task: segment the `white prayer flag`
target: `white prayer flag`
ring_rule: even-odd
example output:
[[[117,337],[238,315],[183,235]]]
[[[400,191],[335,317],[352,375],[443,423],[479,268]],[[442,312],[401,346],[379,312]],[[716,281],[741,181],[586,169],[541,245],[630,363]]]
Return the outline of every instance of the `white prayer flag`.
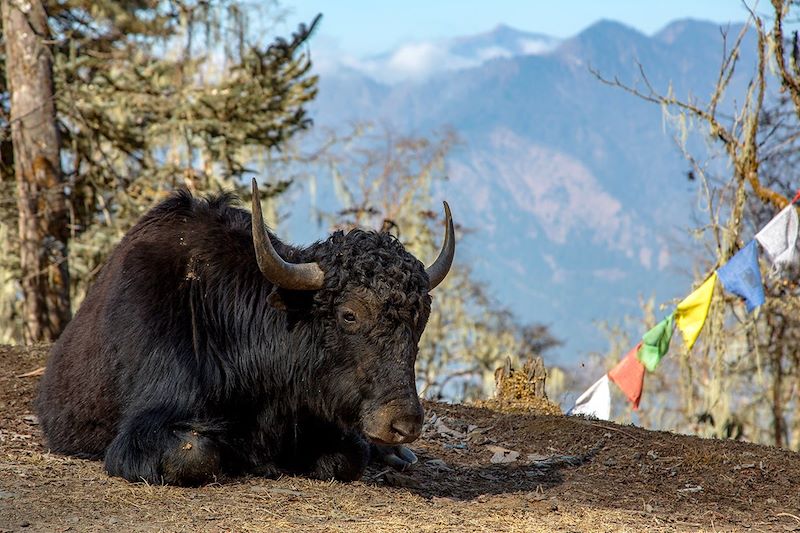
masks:
[[[568,411],[567,415],[582,415],[594,417],[601,420],[610,420],[610,392],[608,375],[606,374],[596,382],[577,399],[575,405]]]
[[[798,264],[800,260],[800,251],[798,239],[798,215],[795,207],[790,203],[770,221],[755,237],[763,249],[768,259],[772,263],[774,275],[790,266]]]

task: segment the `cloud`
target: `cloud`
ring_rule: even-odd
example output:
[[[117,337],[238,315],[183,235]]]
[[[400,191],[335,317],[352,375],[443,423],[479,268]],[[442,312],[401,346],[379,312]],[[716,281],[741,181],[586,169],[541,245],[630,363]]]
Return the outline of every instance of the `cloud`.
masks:
[[[480,61],[466,58],[451,54],[446,45],[432,41],[411,43],[403,45],[388,54],[366,58],[361,58],[345,53],[334,39],[326,38],[317,38],[312,56],[314,68],[321,75],[342,74],[347,70],[355,71],[381,83],[393,84],[408,81],[421,81],[428,78],[437,72],[462,69],[479,65]]]
[[[456,70],[470,67],[479,64],[476,60],[469,59],[451,54],[446,44],[431,42],[421,42],[403,45],[393,52],[385,62],[373,62],[372,66],[373,74],[390,78],[396,81],[407,80],[419,80],[425,78],[438,71],[445,70]]]
[[[500,46],[489,46],[478,49],[474,54],[474,58],[481,63],[498,58],[506,58],[513,57],[514,54],[509,50]]]
[[[559,266],[555,258],[551,255],[547,254],[543,254],[542,257],[547,265],[551,270],[551,282],[555,284],[559,284],[564,283],[567,279],[567,271]]]
[[[652,265],[652,254],[653,256],[652,250],[648,247],[642,247],[639,252],[639,258],[640,264],[649,270]]]
[[[548,40],[538,39],[520,39],[518,42],[518,46],[524,55],[540,55],[548,53],[554,50],[559,41],[555,39]]]
[[[326,74],[340,72],[342,67],[359,68],[359,60],[353,56],[347,54],[342,50],[339,40],[326,34],[316,34],[313,39],[313,46],[311,47],[310,54],[314,70],[320,74]]]
[[[422,81],[440,72],[460,70],[476,67],[489,60],[500,57],[512,57],[512,52],[501,47],[493,46],[487,47],[477,50],[474,54],[466,55],[457,54],[452,51],[449,43],[445,41],[423,41],[404,44],[386,55],[368,59],[361,61],[357,69],[376,80],[386,83],[394,83],[410,81]]]
[[[526,268],[524,264],[520,260],[511,258],[505,261],[505,263],[509,269],[510,269],[521,277],[526,274]]]
[[[626,278],[627,274],[625,271],[619,268],[609,268],[605,269],[596,269],[592,271],[592,276],[598,279],[609,282],[614,282],[619,281]]]
[[[658,269],[661,271],[668,267],[670,263],[670,253],[666,247],[662,247],[659,253],[658,260]]]
[[[414,82],[422,81],[440,72],[473,68],[493,59],[535,54],[543,54],[552,51],[558,41],[552,40],[519,39],[516,46],[506,47],[493,44],[471,48],[466,52],[454,52],[454,40],[431,40],[406,43],[387,53],[365,58],[355,56],[344,52],[336,39],[323,34],[315,37],[312,54],[315,69],[321,74],[328,74],[340,72],[344,69],[354,70],[382,83],[392,84],[409,81]]]

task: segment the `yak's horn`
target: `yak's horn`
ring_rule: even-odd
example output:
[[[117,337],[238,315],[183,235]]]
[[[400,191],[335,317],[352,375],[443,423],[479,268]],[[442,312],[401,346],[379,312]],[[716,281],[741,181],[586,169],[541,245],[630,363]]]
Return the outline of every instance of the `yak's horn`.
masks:
[[[317,290],[323,287],[324,273],[316,262],[297,264],[286,262],[275,250],[264,226],[258,188],[255,179],[252,179],[252,232],[257,261],[260,270],[269,281],[281,288],[293,290]]]
[[[432,265],[428,266],[426,270],[430,280],[429,290],[431,290],[441,283],[447,275],[451,267],[454,258],[455,250],[455,243],[454,228],[450,209],[448,204],[445,200],[444,204],[445,216],[445,238],[439,255]]]

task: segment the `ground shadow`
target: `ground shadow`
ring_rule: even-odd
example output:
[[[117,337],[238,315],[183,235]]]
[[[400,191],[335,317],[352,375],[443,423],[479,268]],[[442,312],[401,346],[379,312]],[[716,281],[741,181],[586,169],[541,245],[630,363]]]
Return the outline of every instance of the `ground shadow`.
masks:
[[[592,460],[591,454],[576,461],[557,461],[552,464],[518,463],[478,465],[449,465],[430,455],[420,454],[418,465],[406,472],[397,472],[384,468],[370,467],[365,474],[363,481],[371,485],[402,488],[426,498],[440,497],[461,500],[471,500],[483,495],[495,495],[515,493],[527,493],[542,494],[546,491],[563,483],[564,479],[563,473],[566,469],[577,468],[582,464]]]

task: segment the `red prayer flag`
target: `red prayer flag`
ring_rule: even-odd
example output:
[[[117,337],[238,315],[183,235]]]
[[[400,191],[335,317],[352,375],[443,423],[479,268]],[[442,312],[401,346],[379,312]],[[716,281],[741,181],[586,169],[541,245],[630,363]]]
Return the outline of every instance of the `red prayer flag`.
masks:
[[[800,188],[797,193],[791,202],[793,204],[798,203],[796,202],[800,201]]]
[[[641,343],[634,347],[619,364],[608,373],[609,379],[616,383],[626,396],[633,404],[633,409],[638,410],[639,403],[641,398],[645,369],[644,365],[640,362],[637,356]]]

